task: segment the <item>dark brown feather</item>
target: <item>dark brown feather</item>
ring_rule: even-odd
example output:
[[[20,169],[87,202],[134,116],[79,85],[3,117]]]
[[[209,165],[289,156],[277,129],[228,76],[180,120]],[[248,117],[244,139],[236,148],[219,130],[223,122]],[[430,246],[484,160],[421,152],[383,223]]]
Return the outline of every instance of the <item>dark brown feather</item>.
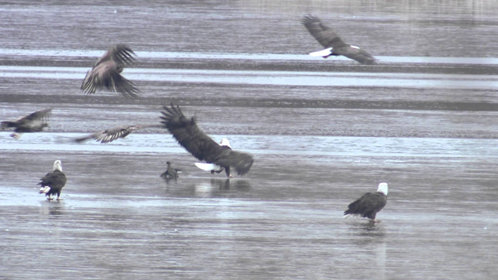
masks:
[[[5,121],[1,122],[1,128],[3,129],[10,128],[14,128],[14,131],[19,133],[28,132],[40,132],[44,128],[48,126],[47,120],[50,114],[52,109],[48,108],[50,109],[46,109],[34,112],[26,116],[22,117],[15,121]]]
[[[160,125],[156,124],[154,125],[134,125],[117,127],[96,132],[89,135],[74,139],[75,142],[83,142],[88,140],[93,139],[101,143],[107,143],[111,142],[120,138],[124,138],[130,134],[140,129],[146,128],[157,127],[163,127]]]
[[[328,27],[322,24],[321,20],[314,16],[310,15],[306,15],[302,20],[303,24],[314,38],[325,48],[332,48],[332,52],[331,55],[342,55],[357,61],[363,64],[376,64],[376,59],[364,50],[350,45],[345,43],[338,35],[335,31]]]
[[[138,97],[137,93],[140,92],[132,81],[128,80],[121,75],[123,68],[133,64],[135,60],[135,53],[127,45],[119,44],[112,47],[98,60],[90,71],[88,71],[82,83],[81,88],[86,94],[92,94],[101,89],[105,88],[111,91],[118,92],[126,97],[134,98]]]

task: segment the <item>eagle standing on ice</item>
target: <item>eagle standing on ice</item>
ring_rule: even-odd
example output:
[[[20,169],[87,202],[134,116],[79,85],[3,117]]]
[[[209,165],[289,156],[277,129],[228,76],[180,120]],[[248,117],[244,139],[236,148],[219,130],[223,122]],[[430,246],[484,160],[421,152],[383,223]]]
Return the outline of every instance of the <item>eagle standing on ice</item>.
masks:
[[[386,183],[380,183],[378,186],[377,192],[373,193],[367,193],[355,201],[349,204],[348,209],[344,213],[344,215],[352,214],[355,215],[359,215],[363,217],[369,218],[370,220],[375,222],[376,214],[387,204],[388,184]]]
[[[57,199],[59,201],[62,188],[66,185],[66,176],[62,171],[61,160],[56,160],[53,165],[53,171],[48,173],[42,178],[38,184],[41,186],[40,193],[44,193],[47,197],[48,200],[52,200],[52,195],[57,195]]]
[[[253,164],[253,157],[249,154],[232,150],[230,147],[221,145],[217,143],[202,131],[197,125],[194,117],[188,118],[184,115],[178,105],[171,104],[171,106],[164,106],[161,117],[163,126],[171,133],[178,142],[181,145],[195,157],[206,162],[215,164],[225,169],[227,177],[230,177],[230,168],[234,168],[239,175],[243,175],[247,173]]]
[[[134,56],[135,54],[131,48],[123,44],[119,44],[112,47],[99,59],[97,61],[91,70],[87,72],[86,76],[82,83],[81,88],[85,93],[90,94],[95,93],[97,89],[101,89],[106,88],[111,91],[118,92],[125,97],[129,97],[134,98],[138,97],[137,92],[139,91],[135,86],[133,82],[126,79],[121,74],[125,66],[131,65],[135,60]]]
[[[342,55],[355,60],[362,64],[376,64],[376,60],[370,54],[359,47],[347,44],[330,28],[322,24],[319,18],[311,15],[306,15],[302,20],[303,24],[314,38],[326,49],[320,51],[309,53],[313,56],[321,56],[324,58],[331,56],[337,56]]]

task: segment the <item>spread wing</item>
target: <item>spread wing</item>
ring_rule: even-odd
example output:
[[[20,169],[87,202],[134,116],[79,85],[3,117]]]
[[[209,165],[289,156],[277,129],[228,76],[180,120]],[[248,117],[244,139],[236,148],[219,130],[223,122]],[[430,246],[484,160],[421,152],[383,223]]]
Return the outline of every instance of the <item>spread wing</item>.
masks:
[[[95,93],[99,89],[106,88],[109,90],[121,93],[123,96],[127,97],[136,98],[139,91],[133,82],[125,78],[121,74],[123,68],[130,65],[135,61],[134,52],[127,45],[119,44],[112,47],[107,51],[105,55],[98,60],[90,71],[88,71],[82,83],[81,88],[87,94]]]
[[[246,153],[234,151],[227,147],[221,146],[213,140],[198,127],[194,118],[188,118],[184,115],[179,106],[171,104],[171,106],[164,106],[161,117],[163,126],[171,133],[178,142],[181,145],[195,157],[201,160],[219,165],[223,167],[234,167],[240,176],[248,172],[253,162],[252,156]]]
[[[46,109],[34,112],[26,116],[22,117],[15,121],[5,121],[0,124],[2,129],[10,127],[16,127],[20,132],[24,132],[41,131],[47,124],[47,120],[50,114],[52,109],[48,108],[50,109]]]
[[[376,59],[364,50],[358,47],[347,44],[330,28],[322,24],[319,18],[311,15],[307,15],[303,18],[302,22],[307,29],[314,38],[323,46],[327,48],[332,47],[332,53],[336,55],[342,55],[357,61],[362,64],[376,64]]]
[[[113,66],[114,62],[110,61],[105,64],[101,64],[97,66],[93,69],[87,72],[86,76],[82,83],[81,88],[86,94],[91,94],[95,93],[99,89],[106,88],[111,91],[118,92],[125,97],[136,98],[139,96],[136,94],[140,92],[133,82],[123,77],[120,73],[117,68]]]
[[[334,30],[322,24],[319,18],[311,15],[306,15],[302,20],[303,25],[305,26],[310,33],[322,46],[326,48],[331,47],[335,49],[336,48],[346,45]]]
[[[334,53],[336,54],[343,55],[347,57],[357,61],[362,64],[376,64],[376,61],[374,57],[364,50],[358,47],[346,45],[346,46],[334,49]]]
[[[143,128],[154,127],[163,127],[158,125],[133,125],[129,126],[124,126],[108,129],[101,131],[82,137],[73,139],[76,142],[83,142],[88,140],[93,139],[101,143],[108,143],[120,138],[124,138],[131,133],[138,130]]]
[[[135,61],[135,54],[133,50],[128,46],[124,44],[118,44],[109,48],[107,52],[100,58],[97,61],[94,66],[94,67],[104,62],[109,61],[113,61],[117,63],[118,65],[125,66],[133,64]]]

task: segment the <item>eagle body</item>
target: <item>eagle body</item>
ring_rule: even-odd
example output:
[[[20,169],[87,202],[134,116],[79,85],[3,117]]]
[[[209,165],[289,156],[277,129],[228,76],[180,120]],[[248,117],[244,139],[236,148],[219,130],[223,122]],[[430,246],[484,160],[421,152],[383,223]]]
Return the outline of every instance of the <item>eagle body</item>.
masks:
[[[253,163],[253,159],[251,155],[247,153],[235,151],[228,147],[217,143],[203,132],[197,125],[194,117],[188,118],[184,115],[179,106],[171,104],[171,106],[164,106],[161,117],[163,126],[169,131],[178,142],[181,145],[195,157],[200,160],[218,165],[225,169],[228,177],[230,177],[230,168],[236,169],[237,174],[242,175],[247,174]]]
[[[15,133],[11,134],[12,137],[19,138],[21,133],[40,132],[46,127],[48,127],[47,119],[50,114],[52,109],[45,109],[38,111],[34,112],[26,116],[22,117],[15,121],[2,121],[0,125],[2,130],[9,128],[14,128]]]
[[[135,60],[134,56],[135,54],[131,48],[123,44],[119,44],[112,47],[98,60],[90,71],[88,71],[82,83],[81,88],[86,94],[92,94],[101,89],[105,88],[111,91],[117,92],[126,97],[136,98],[138,90],[133,83],[122,76],[121,73],[125,67],[131,65]]]
[[[65,174],[62,172],[61,161],[57,159],[54,163],[54,167],[52,172],[47,173],[44,177],[43,176],[38,184],[42,187],[40,189],[40,193],[44,193],[50,201],[52,195],[56,195],[59,200],[62,189],[65,185],[67,180]]]
[[[364,50],[356,46],[351,45],[344,42],[334,30],[322,24],[321,20],[317,17],[310,15],[306,15],[302,20],[302,22],[312,36],[326,49],[322,51],[315,52],[315,55],[319,55],[325,58],[329,56],[337,56],[342,55],[357,61],[362,64],[376,64],[376,59]]]
[[[371,193],[366,193],[356,200],[348,205],[348,209],[344,213],[344,215],[352,214],[353,215],[358,215],[362,217],[368,218],[375,221],[376,215],[379,211],[383,209],[387,202],[387,197],[388,187],[387,183],[380,183],[377,192]]]

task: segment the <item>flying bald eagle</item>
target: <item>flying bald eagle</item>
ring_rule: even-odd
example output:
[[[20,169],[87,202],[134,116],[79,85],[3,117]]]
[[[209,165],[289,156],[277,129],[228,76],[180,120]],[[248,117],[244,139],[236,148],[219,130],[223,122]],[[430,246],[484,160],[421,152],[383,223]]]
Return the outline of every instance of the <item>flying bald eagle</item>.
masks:
[[[59,201],[62,188],[66,185],[66,176],[62,171],[61,160],[56,160],[53,165],[53,171],[48,173],[42,178],[38,184],[41,186],[40,193],[44,193],[47,197],[48,200],[52,200],[52,195],[57,195],[57,199]]]
[[[88,140],[93,139],[98,142],[103,143],[108,143],[120,138],[124,138],[134,131],[144,128],[159,127],[163,127],[159,125],[131,125],[129,126],[122,126],[104,130],[82,137],[74,139],[75,142],[83,142]]]
[[[352,214],[353,215],[359,215],[363,217],[369,218],[370,220],[375,221],[376,214],[386,205],[387,201],[388,187],[388,183],[380,183],[378,186],[377,192],[373,193],[367,193],[355,201],[349,204],[348,208],[344,213],[344,215]]]
[[[337,56],[342,55],[355,60],[362,64],[376,64],[375,58],[359,47],[347,44],[340,38],[334,30],[322,24],[319,18],[311,15],[306,15],[301,21],[313,37],[326,49],[320,51],[309,53],[313,56],[321,56],[324,58],[331,56]]]
[[[1,121],[1,129],[11,128],[15,128],[13,133],[10,136],[16,139],[20,138],[22,133],[29,132],[41,132],[44,128],[48,126],[47,120],[50,114],[52,109],[45,109],[38,111],[34,112],[26,116],[22,117],[15,121]]]
[[[135,60],[134,56],[135,54],[131,48],[123,44],[119,44],[112,47],[99,59],[97,61],[91,70],[87,72],[86,76],[82,83],[81,88],[86,94],[93,94],[99,89],[106,88],[111,91],[118,92],[124,96],[135,98],[139,96],[136,94],[139,90],[135,87],[134,83],[128,80],[121,75],[124,67],[132,64]]]
[[[176,181],[177,180],[179,176],[178,174],[181,173],[181,170],[176,168],[173,168],[170,161],[167,161],[167,170],[160,175],[160,177],[164,179],[167,182],[172,179]]]
[[[234,168],[239,175],[243,175],[247,173],[253,164],[253,159],[251,155],[246,153],[234,151],[228,146],[221,146],[203,132],[197,125],[194,117],[188,118],[184,115],[178,105],[172,105],[169,107],[164,105],[161,118],[163,126],[168,129],[177,141],[181,145],[195,157],[208,163],[213,163],[225,169],[227,177],[230,177],[230,167]]]

